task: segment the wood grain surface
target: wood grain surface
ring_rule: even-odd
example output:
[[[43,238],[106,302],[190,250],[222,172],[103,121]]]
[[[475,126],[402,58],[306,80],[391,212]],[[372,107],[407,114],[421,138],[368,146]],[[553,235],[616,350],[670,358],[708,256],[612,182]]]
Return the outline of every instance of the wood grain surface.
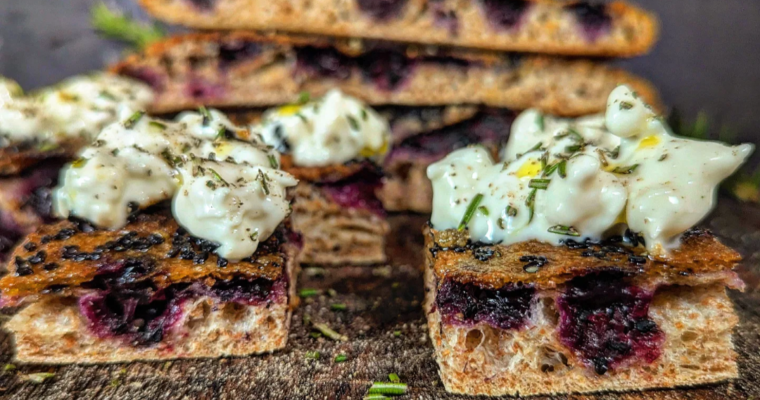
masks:
[[[7,399],[273,399],[362,399],[372,381],[386,381],[389,373],[397,373],[410,388],[409,394],[399,399],[466,399],[466,397],[446,394],[438,377],[421,305],[423,295],[420,229],[426,218],[413,215],[395,215],[390,218],[395,229],[390,241],[391,265],[384,267],[350,267],[339,269],[305,268],[299,283],[299,288],[334,289],[334,297],[327,294],[305,299],[294,316],[288,349],[271,355],[215,360],[182,360],[167,362],[140,362],[116,365],[47,367],[18,365],[15,371],[0,371],[0,398]],[[638,393],[564,396],[552,398],[644,400],[698,399],[760,399],[760,273],[760,209],[722,198],[720,207],[706,223],[729,245],[736,247],[746,257],[739,274],[747,281],[746,293],[732,293],[741,322],[735,332],[735,342],[738,350],[741,378],[734,382],[680,390],[655,390]],[[302,322],[305,313],[315,322],[323,322],[350,338],[345,342],[336,342],[323,338],[315,339],[309,336],[310,328]],[[12,339],[6,332],[0,335],[0,367],[12,358]],[[25,378],[29,373],[52,372],[56,375],[43,383],[32,383]],[[347,311],[332,311],[330,306],[335,303],[346,303]],[[320,360],[306,359],[309,351],[320,351]],[[346,354],[347,362],[334,363],[337,354]],[[533,397],[542,400],[550,397]]]

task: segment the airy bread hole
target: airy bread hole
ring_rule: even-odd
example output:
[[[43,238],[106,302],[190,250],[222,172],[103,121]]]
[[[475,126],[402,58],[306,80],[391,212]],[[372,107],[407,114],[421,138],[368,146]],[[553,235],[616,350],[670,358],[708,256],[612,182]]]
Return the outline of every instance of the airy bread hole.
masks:
[[[546,297],[541,299],[541,305],[543,313],[549,323],[553,326],[557,326],[559,322],[559,314],[556,308],[555,299]]]
[[[482,344],[484,339],[484,333],[479,329],[472,329],[466,334],[465,341],[466,350],[470,351],[474,350]]]
[[[568,368],[569,364],[568,358],[563,353],[548,346],[543,346],[539,349],[541,356],[541,372],[548,373],[558,372]]]
[[[228,319],[232,321],[236,321],[240,319],[244,316],[245,312],[245,306],[237,303],[230,302],[223,305],[222,311],[224,318]]]
[[[696,340],[699,336],[698,334],[692,331],[686,331],[682,333],[681,338],[682,341],[687,342]]]
[[[204,301],[199,304],[190,312],[187,324],[188,329],[193,330],[203,323],[208,318],[211,313],[211,306],[208,302]]]

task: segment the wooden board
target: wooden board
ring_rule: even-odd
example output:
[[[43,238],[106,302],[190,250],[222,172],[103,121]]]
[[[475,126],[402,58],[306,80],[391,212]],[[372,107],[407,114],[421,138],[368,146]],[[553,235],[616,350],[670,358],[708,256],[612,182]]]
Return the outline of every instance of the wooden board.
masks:
[[[372,381],[385,381],[389,372],[397,373],[411,388],[405,399],[464,399],[468,397],[446,394],[438,377],[421,305],[423,299],[422,278],[418,268],[421,263],[421,227],[426,218],[419,216],[396,215],[391,218],[394,230],[390,245],[392,260],[390,268],[351,267],[342,269],[306,269],[298,282],[301,288],[335,289],[335,297],[325,295],[305,300],[294,316],[288,349],[271,355],[215,360],[190,360],[167,362],[142,362],[120,365],[47,367],[19,365],[17,370],[0,374],[0,399],[236,399],[361,399]],[[740,273],[747,283],[746,293],[732,293],[741,322],[735,333],[735,342],[739,352],[741,378],[734,382],[682,390],[658,390],[636,393],[560,397],[574,399],[667,400],[674,399],[747,399],[760,398],[760,258],[760,209],[723,199],[720,207],[707,223],[726,243],[739,249],[746,258]],[[351,339],[345,343],[312,338],[302,320],[305,313],[314,321],[324,322]],[[0,367],[11,360],[12,343],[8,333],[0,335]],[[36,385],[22,378],[32,372],[55,372],[55,377]],[[332,303],[346,303],[348,311],[330,311]],[[306,359],[307,351],[320,351],[321,358],[315,361]],[[345,354],[349,359],[341,364],[332,361],[337,354]]]

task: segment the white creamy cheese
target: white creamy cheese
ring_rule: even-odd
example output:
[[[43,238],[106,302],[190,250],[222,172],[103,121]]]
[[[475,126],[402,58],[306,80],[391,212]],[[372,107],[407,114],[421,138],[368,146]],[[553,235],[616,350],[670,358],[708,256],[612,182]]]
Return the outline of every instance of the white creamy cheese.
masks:
[[[24,96],[16,83],[6,80],[0,82],[0,146],[9,142],[37,141],[43,143],[58,143],[71,139],[81,139],[89,143],[106,125],[127,117],[134,111],[145,109],[153,100],[153,92],[147,85],[130,79],[105,73],[74,77],[62,82],[54,87],[42,90],[34,95]]]
[[[275,147],[280,151],[290,153],[296,165],[308,167],[340,164],[358,158],[374,158],[379,161],[388,149],[390,130],[388,122],[373,110],[355,99],[337,90],[331,90],[320,100],[306,104],[286,106],[268,112],[260,125],[252,127],[253,131],[260,133],[266,143]]]
[[[738,168],[754,150],[752,145],[727,146],[721,143],[687,139],[672,135],[659,117],[626,86],[620,86],[610,94],[605,115],[574,119],[561,119],[545,116],[534,110],[525,111],[514,122],[510,138],[501,155],[503,161],[496,164],[482,147],[470,147],[458,150],[430,166],[427,173],[433,184],[434,196],[431,222],[436,229],[468,228],[473,241],[509,244],[533,239],[556,244],[571,237],[599,239],[625,225],[643,235],[650,252],[663,254],[677,245],[680,234],[699,223],[715,205],[716,186]],[[469,208],[474,211],[468,221],[465,215]]]
[[[221,244],[216,251],[221,257],[237,260],[250,256],[255,252],[259,242],[269,237],[289,213],[290,207],[285,188],[296,185],[297,180],[279,169],[279,153],[257,140],[243,141],[231,137],[248,138],[247,130],[235,126],[221,113],[213,110],[200,113],[183,113],[174,122],[154,119],[135,112],[129,119],[108,126],[98,135],[92,145],[81,151],[79,159],[64,168],[60,184],[54,193],[55,212],[62,217],[76,215],[108,229],[118,229],[124,226],[131,211],[144,208],[164,200],[173,199],[172,210],[177,221],[193,235]]]

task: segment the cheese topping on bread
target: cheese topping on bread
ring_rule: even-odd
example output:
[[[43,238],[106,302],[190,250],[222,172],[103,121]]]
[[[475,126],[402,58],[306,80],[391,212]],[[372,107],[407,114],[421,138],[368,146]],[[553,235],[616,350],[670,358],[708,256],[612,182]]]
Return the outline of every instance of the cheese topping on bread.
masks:
[[[301,105],[291,105],[272,110],[265,115],[262,123],[251,129],[261,133],[266,143],[276,147],[280,151],[291,154],[295,165],[307,167],[325,166],[344,163],[359,158],[371,158],[380,161],[387,151],[390,140],[390,130],[388,122],[376,112],[356,99],[334,89],[317,101]]]
[[[92,145],[81,151],[79,159],[67,165],[62,172],[62,181],[54,193],[54,209],[61,218],[74,215],[109,229],[119,229],[126,225],[130,213],[173,198],[173,214],[177,221],[193,235],[221,244],[215,251],[219,256],[232,260],[237,260],[253,255],[260,241],[267,239],[291,210],[285,190],[298,182],[295,178],[279,169],[280,154],[249,134],[247,130],[234,125],[219,111],[202,110],[180,114],[174,122],[154,119],[137,112],[124,121],[109,125],[98,135]]]
[[[7,79],[0,80],[0,145],[6,145],[11,142],[35,141],[54,144],[73,138],[90,141],[107,125],[127,116],[134,111],[146,108],[153,101],[153,91],[142,82],[106,73],[96,73],[89,75],[73,77],[55,86],[41,91],[34,95],[24,96],[18,84]]]
[[[468,228],[472,241],[510,244],[534,239],[555,244],[570,237],[604,238],[627,227],[643,236],[650,252],[664,254],[678,245],[679,235],[699,223],[711,210],[716,200],[716,186],[738,168],[754,150],[752,145],[727,146],[721,143],[688,139],[673,135],[663,121],[627,86],[619,86],[609,96],[606,114],[575,119],[560,119],[546,116],[534,110],[525,111],[514,122],[509,140],[502,152],[502,162],[495,163],[484,147],[470,147],[458,150],[428,168],[427,173],[433,184],[434,196],[431,222],[437,230]]]

